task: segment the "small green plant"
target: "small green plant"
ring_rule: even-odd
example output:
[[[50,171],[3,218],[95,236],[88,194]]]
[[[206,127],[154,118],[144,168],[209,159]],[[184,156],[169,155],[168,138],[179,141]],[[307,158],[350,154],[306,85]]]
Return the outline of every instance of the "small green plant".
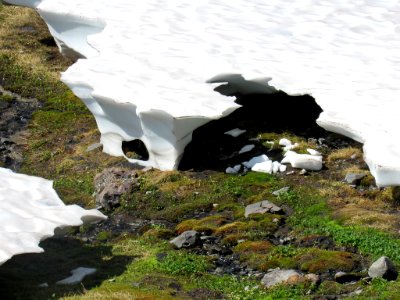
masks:
[[[167,274],[176,275],[193,275],[199,273],[206,272],[210,268],[210,264],[206,257],[187,253],[183,252],[177,252],[169,252],[166,257],[159,262],[158,267],[160,271]]]

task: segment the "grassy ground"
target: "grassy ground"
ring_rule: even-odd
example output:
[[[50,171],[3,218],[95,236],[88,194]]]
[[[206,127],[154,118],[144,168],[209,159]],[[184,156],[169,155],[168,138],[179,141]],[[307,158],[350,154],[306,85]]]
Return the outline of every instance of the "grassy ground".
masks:
[[[362,294],[350,298],[371,299],[396,299],[400,281],[388,282],[384,280],[360,281],[351,285],[343,285],[335,282],[327,275],[338,270],[365,274],[365,269],[373,259],[385,254],[400,265],[399,214],[390,189],[370,189],[373,179],[364,165],[359,145],[350,143],[340,147],[324,149],[325,169],[307,176],[294,175],[284,176],[250,173],[243,176],[228,175],[216,170],[162,172],[155,170],[145,172],[138,170],[139,186],[133,193],[124,197],[121,207],[109,216],[113,220],[121,215],[130,220],[159,220],[142,227],[139,231],[115,231],[111,228],[82,227],[65,238],[49,240],[42,243],[46,253],[19,256],[0,267],[0,294],[2,299],[214,299],[222,297],[229,299],[303,299],[323,297],[327,295],[348,295],[359,288],[363,290]],[[81,102],[58,80],[60,72],[73,63],[60,56],[45,26],[32,10],[0,6],[0,86],[19,94],[39,99],[44,105],[33,117],[28,129],[29,141],[25,149],[21,172],[53,179],[55,188],[66,203],[77,203],[87,207],[94,207],[93,180],[95,174],[107,167],[114,166],[130,169],[121,159],[109,157],[98,150],[86,152],[88,146],[98,141],[99,135],[93,117]],[[207,271],[215,269],[213,257],[187,250],[175,250],[167,243],[170,238],[187,229],[198,230],[221,239],[221,243],[230,248],[242,263],[256,270],[265,271],[271,268],[296,268],[306,272],[319,273],[327,278],[319,285],[306,282],[266,290],[260,287],[260,282],[245,276],[215,275]],[[247,219],[243,217],[245,205],[267,199],[285,208],[287,216],[265,215]],[[67,276],[70,270],[78,266],[96,267],[99,271],[81,284],[69,287],[60,287],[54,283]],[[259,136],[266,152],[272,146],[265,141],[271,140],[276,143],[281,136],[289,137],[287,132],[252,132],[247,138]],[[340,181],[348,171],[367,173],[359,189],[354,189]],[[293,240],[286,245],[278,245],[272,241],[279,232]],[[335,246],[325,249],[316,242],[318,236],[332,239]],[[290,136],[304,147],[316,145],[301,136]],[[277,197],[271,192],[285,186],[290,186],[291,190]],[[82,237],[91,232],[97,232],[93,241],[88,242]],[[48,288],[37,287],[44,282],[49,284]],[[0,101],[8,101],[4,96]]]

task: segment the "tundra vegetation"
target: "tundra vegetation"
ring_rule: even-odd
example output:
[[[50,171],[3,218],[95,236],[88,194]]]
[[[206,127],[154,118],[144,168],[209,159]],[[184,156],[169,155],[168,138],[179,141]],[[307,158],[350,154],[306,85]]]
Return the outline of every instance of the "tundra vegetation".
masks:
[[[400,287],[399,280],[387,281],[382,279],[360,280],[350,284],[342,284],[335,281],[334,274],[340,271],[364,277],[370,264],[382,255],[390,257],[396,265],[400,265],[400,215],[391,188],[381,189],[374,187],[374,181],[363,161],[360,144],[330,134],[333,144],[322,149],[326,166],[323,170],[303,176],[297,171],[291,175],[282,174],[274,175],[250,172],[239,175],[225,174],[220,167],[213,169],[193,169],[167,172],[136,170],[135,189],[121,198],[119,207],[106,213],[111,217],[105,224],[82,227],[69,232],[65,236],[47,240],[42,243],[45,253],[15,257],[0,268],[0,294],[2,299],[291,299],[322,299],[328,295],[361,299],[396,299]],[[87,152],[86,148],[99,141],[99,134],[93,117],[83,104],[59,80],[59,72],[64,70],[72,63],[60,55],[43,22],[32,10],[0,5],[0,84],[4,89],[25,97],[38,99],[43,105],[33,115],[26,132],[26,139],[22,146],[23,159],[19,172],[54,180],[54,187],[65,203],[74,203],[87,207],[96,207],[93,182],[96,174],[109,167],[131,170],[135,167],[127,164],[124,159],[112,157],[102,153],[100,148]],[[218,255],[207,255],[199,248],[177,250],[170,245],[169,240],[187,230],[195,230],[218,240],[218,247],[226,249],[239,265],[261,273],[273,268],[293,268],[303,272],[319,274],[322,283],[303,281],[264,289],[256,276],[222,273],[216,272]],[[278,130],[266,132],[254,130],[245,133],[245,138],[258,138],[259,146],[268,151],[279,151],[278,140],[285,137],[299,143],[303,153],[308,147],[315,148],[316,142],[300,135]],[[246,205],[267,199],[284,208],[285,214],[243,215]],[[98,268],[98,272],[84,279],[80,285],[60,286],[54,283],[68,276],[71,269],[81,266]],[[341,181],[348,172],[367,174],[356,189]],[[11,96],[0,94],[0,102],[14,103],[15,99]],[[290,190],[273,197],[272,192],[288,185]],[[50,285],[46,288],[38,286],[46,282]]]

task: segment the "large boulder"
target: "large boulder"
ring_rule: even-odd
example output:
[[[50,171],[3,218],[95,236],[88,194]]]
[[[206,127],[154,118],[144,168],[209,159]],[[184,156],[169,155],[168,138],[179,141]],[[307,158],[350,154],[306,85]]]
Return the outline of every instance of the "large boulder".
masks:
[[[120,205],[120,200],[123,195],[131,193],[135,189],[139,186],[138,180],[138,176],[135,170],[126,170],[119,168],[107,168],[100,173],[95,176],[94,182],[96,198],[96,204],[107,210],[110,210]]]
[[[261,281],[262,284],[267,287],[271,287],[276,285],[285,283],[290,284],[294,284],[300,282],[304,280],[304,276],[298,271],[290,269],[288,270],[281,270],[277,269],[279,270],[274,270],[264,275],[264,276]]]
[[[373,278],[383,278],[389,280],[394,280],[397,278],[398,274],[397,270],[395,266],[391,260],[387,257],[386,256],[382,256],[371,265],[368,271],[368,275]]]
[[[177,237],[171,240],[170,243],[174,246],[179,249],[182,248],[189,248],[194,247],[200,244],[200,236],[199,232],[193,230],[189,230],[184,232]]]

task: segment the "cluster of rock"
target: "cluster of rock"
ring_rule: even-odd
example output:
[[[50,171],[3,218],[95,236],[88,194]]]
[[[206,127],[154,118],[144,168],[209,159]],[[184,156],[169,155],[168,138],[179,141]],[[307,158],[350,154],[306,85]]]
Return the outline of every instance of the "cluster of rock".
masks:
[[[210,270],[213,274],[219,275],[228,274],[233,275],[248,276],[260,280],[261,285],[268,288],[281,284],[296,284],[308,282],[316,285],[320,284],[323,279],[320,275],[313,273],[306,273],[293,269],[271,269],[266,272],[255,270],[241,263],[239,257],[233,253],[230,247],[222,243],[219,237],[205,235],[200,232],[193,230],[188,230],[169,241],[177,249],[191,249],[197,253],[216,257],[214,269]],[[392,261],[386,256],[382,256],[369,267],[367,276],[361,272],[355,273],[350,273],[341,271],[337,271],[334,275],[333,279],[338,283],[343,284],[376,278],[382,278],[388,280],[393,280],[397,279],[398,273],[396,268]],[[267,213],[278,214],[285,214],[284,209],[267,200],[248,205],[245,209],[245,216],[247,219],[250,215]],[[277,196],[288,191],[289,187],[285,187],[273,193]],[[353,293],[359,294],[363,291],[359,289]],[[282,239],[280,243],[286,243]]]

